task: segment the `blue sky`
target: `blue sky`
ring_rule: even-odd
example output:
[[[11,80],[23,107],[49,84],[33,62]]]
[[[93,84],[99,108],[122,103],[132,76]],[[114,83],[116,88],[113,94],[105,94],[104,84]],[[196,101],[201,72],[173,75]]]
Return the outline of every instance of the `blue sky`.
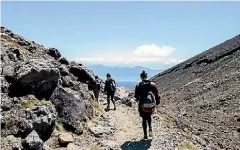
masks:
[[[99,64],[121,66],[132,66],[139,65],[157,69],[166,68],[172,66],[203,51],[239,34],[240,15],[239,10],[240,6],[240,2],[2,2],[2,26],[8,27],[12,31],[46,46],[59,48],[61,54],[71,60],[81,61],[86,64]]]

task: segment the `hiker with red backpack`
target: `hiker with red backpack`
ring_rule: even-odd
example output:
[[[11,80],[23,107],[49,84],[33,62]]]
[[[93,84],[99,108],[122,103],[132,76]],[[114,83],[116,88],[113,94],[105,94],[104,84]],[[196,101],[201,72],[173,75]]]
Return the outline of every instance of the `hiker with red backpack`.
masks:
[[[160,98],[158,90],[154,82],[147,80],[147,73],[144,71],[142,71],[142,73],[140,75],[142,82],[138,83],[135,88],[135,97],[139,104],[138,110],[140,114],[140,117],[142,117],[142,124],[144,135],[144,139],[148,139],[147,130],[147,124],[149,128],[149,137],[151,137],[153,136],[152,131],[152,114],[155,110],[156,105],[159,105],[160,103]]]
[[[105,82],[104,93],[108,94],[107,95],[107,110],[111,109],[110,108],[110,98],[114,106],[114,110],[116,110],[115,99],[114,101],[114,96],[116,89],[116,83],[115,81],[111,76],[109,72],[106,76],[107,76],[107,80]]]

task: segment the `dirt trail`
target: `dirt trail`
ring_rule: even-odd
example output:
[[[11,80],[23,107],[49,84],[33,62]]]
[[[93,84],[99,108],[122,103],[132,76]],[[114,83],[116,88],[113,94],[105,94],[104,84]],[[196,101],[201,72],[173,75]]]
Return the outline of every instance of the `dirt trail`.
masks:
[[[188,139],[181,133],[177,129],[173,127],[171,120],[160,114],[156,113],[153,116],[153,135],[154,133],[153,139],[143,140],[143,133],[141,125],[141,119],[139,116],[136,103],[133,107],[129,107],[121,104],[118,106],[116,111],[112,110],[105,112],[109,116],[110,122],[114,122],[116,129],[113,140],[119,143],[120,149],[125,150],[200,150],[195,146],[193,146],[192,141]],[[184,147],[181,149],[177,147]]]
[[[135,107],[133,108],[121,105],[116,109],[118,110],[110,112],[112,113],[112,114],[110,118],[114,121],[115,125],[117,130],[116,129],[115,137],[117,142],[122,144],[123,143],[126,141],[135,139],[139,136],[141,128],[140,125],[140,119],[137,113],[137,111]]]

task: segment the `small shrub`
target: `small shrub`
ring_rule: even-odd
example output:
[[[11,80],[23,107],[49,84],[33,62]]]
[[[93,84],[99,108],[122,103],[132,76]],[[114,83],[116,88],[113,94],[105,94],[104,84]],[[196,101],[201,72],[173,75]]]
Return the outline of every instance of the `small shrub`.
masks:
[[[56,130],[61,132],[65,131],[65,130],[62,123],[57,123],[56,128]]]
[[[104,113],[105,112],[103,108],[101,107],[99,103],[98,103],[94,100],[89,101],[91,102],[91,104],[95,109],[96,110],[101,113]]]
[[[189,143],[184,143],[180,145],[175,149],[178,150],[201,150],[193,145],[194,144]]]
[[[50,101],[44,100],[30,99],[23,99],[25,100],[21,100],[20,104],[25,108],[30,108],[31,109],[37,106],[38,105],[43,105],[48,106],[54,109],[55,107],[55,105]]]
[[[84,133],[84,128],[83,124],[79,121],[77,123],[78,125],[75,132],[76,132],[76,134],[80,135]]]
[[[21,100],[20,104],[25,108],[30,108],[30,109],[34,108],[38,103],[39,105],[39,101],[35,100]]]
[[[91,146],[86,149],[87,150],[101,150],[101,148],[97,146]]]

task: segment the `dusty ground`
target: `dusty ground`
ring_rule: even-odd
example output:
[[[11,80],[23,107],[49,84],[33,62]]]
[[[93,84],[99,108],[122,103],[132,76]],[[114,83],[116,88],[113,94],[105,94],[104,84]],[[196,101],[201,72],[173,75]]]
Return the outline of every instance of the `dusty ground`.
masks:
[[[163,113],[155,112],[153,115],[153,138],[149,138],[148,140],[143,140],[143,133],[141,125],[141,119],[139,116],[137,108],[137,103],[134,103],[132,107],[127,106],[123,104],[117,104],[117,110],[103,111],[95,116],[95,117],[87,123],[88,128],[95,126],[101,126],[105,127],[114,126],[114,134],[100,137],[96,137],[90,133],[86,130],[82,136],[73,135],[75,140],[74,145],[76,147],[69,148],[65,148],[59,147],[53,144],[51,147],[58,147],[57,150],[108,150],[112,149],[121,150],[197,150],[204,149],[200,139],[198,137],[194,137],[190,132],[180,129],[175,126],[175,121],[171,118],[167,116]],[[106,106],[106,99],[102,98],[98,107],[97,110],[103,110]],[[49,142],[45,145],[52,145],[49,143],[57,143],[56,138]],[[204,148],[207,150],[212,148]],[[110,108],[113,108],[112,104]],[[163,106],[159,106],[160,108]],[[105,143],[104,145],[101,143]]]

